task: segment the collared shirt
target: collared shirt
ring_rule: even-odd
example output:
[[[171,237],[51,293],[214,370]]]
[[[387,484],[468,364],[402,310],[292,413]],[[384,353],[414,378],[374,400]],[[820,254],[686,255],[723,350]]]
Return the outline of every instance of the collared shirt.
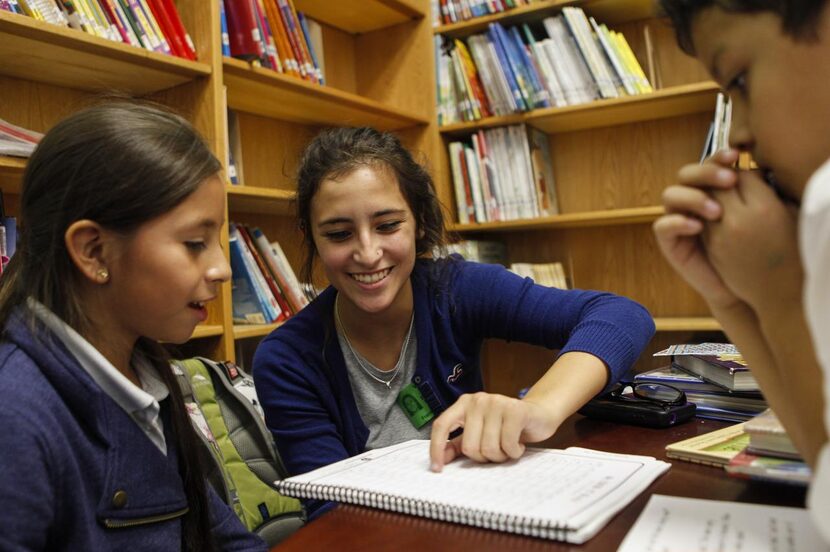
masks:
[[[830,161],[828,161],[813,174],[805,190],[799,217],[799,243],[805,271],[805,282],[803,296],[805,315],[810,331],[816,355],[824,375],[823,382],[825,410],[824,419],[826,429],[830,427],[830,287],[827,282],[830,277]],[[826,542],[830,542],[830,443],[825,443],[816,463],[814,477],[808,496],[808,507],[818,528]]]
[[[39,302],[30,298],[28,302],[29,306],[36,315],[62,342],[82,367],[104,392],[108,395],[131,417],[154,444],[163,454],[167,454],[166,441],[164,435],[159,403],[168,396],[169,390],[148,361],[139,355],[134,355],[130,362],[143,387],[139,388],[113,366],[100,352],[65,322]]]

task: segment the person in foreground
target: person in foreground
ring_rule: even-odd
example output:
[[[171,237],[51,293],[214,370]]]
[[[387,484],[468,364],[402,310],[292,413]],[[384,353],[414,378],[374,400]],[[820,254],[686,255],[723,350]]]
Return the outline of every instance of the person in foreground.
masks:
[[[719,152],[703,164],[682,167],[677,183],[664,191],[666,214],[653,225],[659,245],[668,261],[702,295],[730,338],[746,358],[765,395],[797,447],[816,473],[807,499],[818,528],[830,543],[830,448],[827,444],[827,429],[830,425],[830,182],[830,133],[826,130],[830,115],[830,15],[826,1],[714,1],[660,0],[664,10],[672,18],[681,48],[701,60],[714,78],[730,96],[732,103],[731,149]],[[740,152],[749,152],[760,170],[738,172],[734,167]]]
[[[198,552],[217,550],[267,550],[261,539],[247,532],[231,509],[209,488],[199,464],[199,441],[191,426],[180,391],[160,341],[183,343],[206,316],[206,303],[214,299],[231,272],[219,243],[225,208],[220,164],[189,124],[180,117],[151,105],[118,100],[87,108],[58,123],[43,138],[27,164],[22,183],[20,243],[0,282],[0,502],[0,551],[73,550],[184,550]]]
[[[256,352],[253,367],[256,389],[278,448],[290,473],[299,474],[372,449],[416,438],[431,438],[430,461],[434,472],[461,454],[480,462],[502,462],[520,457],[528,444],[549,438],[563,421],[596,394],[613,384],[634,362],[655,331],[648,311],[630,300],[607,293],[543,288],[498,266],[467,262],[456,257],[433,259],[430,254],[445,244],[444,220],[430,176],[393,135],[366,128],[340,128],[322,132],[306,148],[298,173],[297,211],[308,254],[303,274],[309,282],[313,264],[318,257],[330,284],[312,303],[262,341]],[[556,361],[522,400],[483,392],[479,353],[485,338],[521,341],[561,351]],[[464,433],[447,440],[459,427]]]

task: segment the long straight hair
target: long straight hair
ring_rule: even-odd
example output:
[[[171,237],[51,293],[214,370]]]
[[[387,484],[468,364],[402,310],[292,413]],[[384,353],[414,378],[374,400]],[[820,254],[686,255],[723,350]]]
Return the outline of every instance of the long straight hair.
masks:
[[[16,251],[0,281],[0,327],[5,327],[12,312],[18,310],[34,328],[33,317],[29,309],[21,307],[29,297],[38,301],[83,335],[90,322],[77,292],[82,276],[70,257],[64,239],[65,231],[75,221],[89,219],[112,231],[128,237],[143,224],[175,208],[206,180],[220,170],[220,164],[201,137],[182,117],[154,104],[119,100],[99,104],[80,111],[60,122],[47,132],[32,155],[24,172],[21,196],[19,243]],[[150,339],[140,338],[135,349],[151,361],[169,389],[172,428],[189,508],[182,525],[183,550],[198,552],[214,550],[210,528],[207,491],[198,453],[200,444],[189,421],[181,393],[163,347]]]

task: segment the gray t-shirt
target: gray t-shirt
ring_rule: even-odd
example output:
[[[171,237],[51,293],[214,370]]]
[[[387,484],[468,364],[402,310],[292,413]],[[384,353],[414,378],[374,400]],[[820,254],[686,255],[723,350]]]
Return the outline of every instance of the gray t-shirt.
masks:
[[[401,364],[389,387],[384,383],[377,381],[368,375],[366,370],[382,381],[389,381],[391,372],[385,372],[378,369],[361,355],[362,368],[356,357],[359,353],[351,349],[344,336],[341,327],[337,324],[338,341],[345,360],[350,383],[360,415],[369,430],[369,435],[366,446],[367,450],[391,445],[412,439],[430,439],[431,421],[418,430],[414,427],[403,411],[396,403],[396,399],[402,388],[412,380],[417,364],[417,340],[414,324],[400,360]]]

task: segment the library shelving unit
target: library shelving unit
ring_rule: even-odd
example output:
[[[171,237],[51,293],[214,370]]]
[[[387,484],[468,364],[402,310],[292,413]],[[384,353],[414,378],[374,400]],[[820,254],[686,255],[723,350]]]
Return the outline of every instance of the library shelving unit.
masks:
[[[325,127],[345,125],[369,125],[398,132],[405,144],[431,158],[442,148],[434,119],[434,92],[422,93],[425,83],[432,82],[432,31],[428,20],[428,0],[295,0],[296,8],[321,23],[327,85],[318,86],[222,56],[218,3],[201,0],[176,0],[184,24],[196,44],[198,61],[188,61],[117,43],[0,10],[0,116],[12,123],[43,133],[62,118],[108,92],[115,91],[158,101],[185,114],[206,138],[217,156],[224,160],[227,143],[226,106],[236,112],[244,179],[239,185],[227,185],[228,220],[260,227],[271,240],[279,240],[295,270],[299,267],[303,252],[291,207],[294,191],[293,177],[299,154],[312,136]],[[278,325],[234,326],[231,313],[231,287],[229,282],[209,309],[208,321],[197,328],[189,342],[181,348],[186,354],[200,354],[219,359],[235,359],[235,342],[265,336]],[[24,160],[0,156],[0,183],[10,215],[17,214]]]
[[[438,127],[444,145],[438,179],[442,202],[455,206],[446,146],[481,129],[523,123],[545,132],[549,137],[560,215],[533,219],[450,225],[463,238],[501,241],[507,245],[508,262],[565,262],[577,287],[609,291],[630,297],[646,306],[654,317],[658,333],[637,365],[638,371],[655,365],[649,355],[670,343],[702,338],[720,330],[700,297],[664,262],[652,234],[651,223],[663,212],[660,199],[663,188],[674,181],[677,168],[698,158],[714,109],[717,86],[708,79],[701,65],[678,50],[668,23],[655,17],[651,0],[589,0],[583,1],[543,0],[506,12],[435,28],[432,32],[461,38],[486,30],[487,24],[496,21],[506,25],[537,21],[557,13],[563,5],[574,4],[625,35],[643,67],[647,67],[645,27],[651,36],[655,64],[663,85],[653,93],[558,108],[537,109],[530,112]],[[552,361],[554,353],[520,344],[487,342],[483,356],[485,380],[489,389],[510,395],[535,381]]]
[[[661,212],[660,194],[680,165],[697,158],[713,109],[716,86],[707,81],[703,69],[676,49],[670,29],[652,16],[650,0],[588,0],[576,3],[592,15],[624,32],[641,62],[645,59],[644,26],[649,26],[664,87],[652,94],[527,113],[438,128],[436,121],[433,33],[463,37],[481,31],[491,20],[511,24],[542,19],[574,0],[543,0],[508,12],[433,29],[430,23],[429,0],[295,0],[296,8],[321,23],[327,85],[314,85],[221,56],[218,3],[201,0],[177,0],[177,6],[198,50],[198,62],[152,53],[0,10],[0,118],[40,132],[104,92],[114,90],[157,100],[184,113],[205,136],[220,159],[224,159],[227,143],[226,105],[236,113],[242,174],[240,185],[227,185],[228,220],[260,227],[271,240],[279,240],[296,271],[304,253],[291,206],[295,189],[293,177],[300,152],[315,133],[328,126],[369,125],[393,131],[431,167],[442,203],[455,212],[446,144],[482,128],[525,122],[549,134],[561,215],[536,219],[482,224],[450,224],[463,237],[500,240],[507,244],[509,260],[531,262],[565,261],[577,286],[627,295],[647,306],[656,319],[658,335],[648,352],[697,332],[718,331],[702,300],[662,261],[649,226]],[[277,325],[234,326],[231,313],[231,287],[228,283],[183,351],[223,359],[236,359],[235,344],[252,345]],[[537,347],[488,342],[483,357],[488,389],[510,394],[535,380],[553,356]],[[9,213],[17,213],[24,160],[0,156],[0,183]]]

